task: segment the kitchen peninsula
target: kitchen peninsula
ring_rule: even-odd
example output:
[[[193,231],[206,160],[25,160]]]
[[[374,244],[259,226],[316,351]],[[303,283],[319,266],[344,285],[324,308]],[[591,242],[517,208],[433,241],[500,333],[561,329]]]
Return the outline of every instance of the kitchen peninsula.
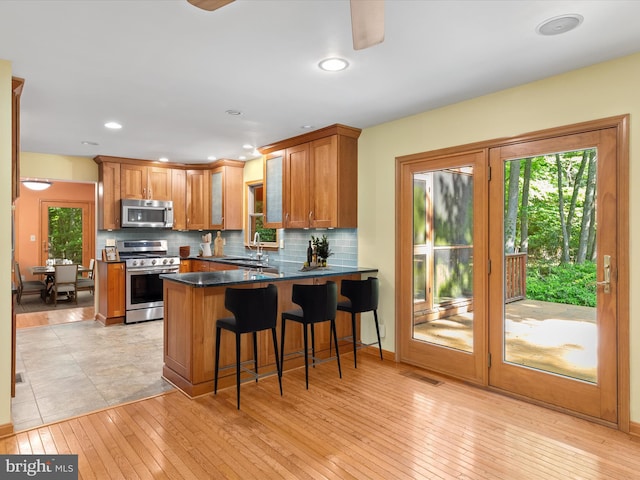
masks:
[[[264,268],[247,269],[239,268],[230,261],[211,259],[220,266],[227,266],[231,270],[225,270],[162,275],[164,298],[164,356],[163,376],[192,398],[213,391],[215,347],[215,321],[232,314],[223,307],[226,287],[245,288],[259,288],[271,283],[278,287],[278,329],[279,333],[282,311],[298,307],[291,300],[293,284],[311,284],[333,281],[339,284],[342,279],[359,279],[364,274],[376,274],[378,269],[337,266],[301,271],[301,264],[289,262],[271,264]],[[275,370],[275,356],[268,332],[259,332],[258,337],[258,363],[261,374]],[[233,335],[222,332],[220,362],[222,366],[235,366],[235,344]],[[327,323],[315,327],[316,356],[329,356],[329,327]],[[302,350],[302,330],[300,325],[290,325],[286,339],[285,354]],[[337,321],[338,337],[344,337],[351,334],[350,316],[338,311]],[[252,359],[253,353],[251,335],[243,335],[241,349],[243,362]],[[220,371],[219,386],[224,387],[235,383],[235,368]],[[302,354],[284,360],[283,371],[304,364]],[[349,342],[340,342],[341,354],[351,350]]]

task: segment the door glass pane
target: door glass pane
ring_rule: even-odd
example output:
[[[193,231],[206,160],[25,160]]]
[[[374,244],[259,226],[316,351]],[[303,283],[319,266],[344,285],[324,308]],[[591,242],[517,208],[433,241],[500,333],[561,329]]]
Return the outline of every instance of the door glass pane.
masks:
[[[75,263],[82,264],[83,246],[83,228],[82,208],[48,207],[48,258],[60,261],[67,258]]]
[[[413,235],[414,262],[413,281],[414,300],[413,321],[413,338],[419,340],[468,352],[473,352],[473,167],[465,167],[414,174]]]
[[[595,383],[597,378],[596,267],[596,172],[597,150],[563,152],[505,162],[504,247],[505,267],[504,290],[504,333],[503,337],[504,359],[509,363]]]
[[[266,209],[267,221],[274,223],[282,222],[282,196],[283,174],[283,157],[279,156],[266,160],[266,174],[265,178],[266,184],[266,194],[267,198]]]

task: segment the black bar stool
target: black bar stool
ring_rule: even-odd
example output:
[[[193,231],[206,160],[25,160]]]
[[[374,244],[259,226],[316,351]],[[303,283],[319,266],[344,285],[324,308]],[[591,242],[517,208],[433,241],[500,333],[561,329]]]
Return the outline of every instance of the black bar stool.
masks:
[[[214,394],[217,393],[219,367],[220,341],[221,328],[235,333],[236,355],[237,406],[240,410],[240,383],[241,363],[240,342],[241,334],[252,333],[253,337],[254,371],[242,368],[246,372],[251,373],[256,382],[258,381],[257,332],[269,329],[271,330],[276,362],[280,392],[282,396],[281,368],[279,360],[276,331],[277,315],[277,289],[275,285],[271,284],[263,288],[251,288],[245,289],[227,288],[225,292],[225,308],[233,313],[234,317],[221,318],[216,321],[216,346],[214,384]]]
[[[353,339],[354,363],[355,368],[357,368],[357,349],[376,344],[375,343],[365,344],[356,340],[356,314],[371,311],[373,312],[377,336],[377,341],[380,353],[380,358],[383,359],[383,355],[381,346],[380,333],[377,313],[379,294],[379,282],[377,277],[369,277],[365,280],[350,280],[346,279],[341,281],[341,295],[348,298],[349,300],[338,302],[337,310],[343,311],[351,313],[352,327],[352,333],[351,337],[344,337]]]
[[[330,321],[330,326],[333,339],[337,347],[337,335],[335,322],[337,303],[337,284],[329,280],[326,284],[314,285],[308,285],[294,284],[292,290],[292,301],[301,307],[300,309],[286,311],[282,313],[281,340],[281,360],[279,364],[283,365],[286,320],[291,320],[302,324],[304,335],[304,350],[306,389],[308,389],[308,325],[311,325],[312,350],[311,357],[314,365],[332,359],[318,360],[315,355],[315,337],[314,328],[315,324]],[[336,355],[340,379],[342,378],[339,353],[336,346]]]

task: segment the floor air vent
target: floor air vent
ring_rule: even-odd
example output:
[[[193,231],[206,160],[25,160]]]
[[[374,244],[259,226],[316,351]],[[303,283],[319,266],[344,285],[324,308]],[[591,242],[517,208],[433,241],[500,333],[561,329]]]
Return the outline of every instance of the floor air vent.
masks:
[[[428,383],[432,385],[437,386],[441,385],[443,382],[440,381],[429,377],[414,371],[407,371],[402,374],[403,376]]]
[[[15,382],[16,384],[25,382],[24,381],[23,379],[23,375],[21,372],[17,372],[15,376]]]

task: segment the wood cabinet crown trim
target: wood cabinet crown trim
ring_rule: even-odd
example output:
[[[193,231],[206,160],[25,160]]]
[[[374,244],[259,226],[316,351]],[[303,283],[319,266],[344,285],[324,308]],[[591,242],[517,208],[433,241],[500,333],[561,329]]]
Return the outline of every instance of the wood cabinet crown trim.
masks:
[[[356,139],[358,139],[361,133],[361,129],[340,124],[336,124],[287,139],[279,141],[269,145],[259,147],[258,150],[264,155],[298,145],[323,138],[334,135],[339,135]]]
[[[124,164],[129,164],[141,166],[156,167],[189,170],[208,170],[224,166],[227,166],[239,168],[244,168],[245,162],[240,160],[222,159],[207,163],[189,164],[170,162],[161,162],[153,160],[137,159],[122,157],[118,157],[102,155],[98,155],[92,159],[98,164],[108,162]]]

